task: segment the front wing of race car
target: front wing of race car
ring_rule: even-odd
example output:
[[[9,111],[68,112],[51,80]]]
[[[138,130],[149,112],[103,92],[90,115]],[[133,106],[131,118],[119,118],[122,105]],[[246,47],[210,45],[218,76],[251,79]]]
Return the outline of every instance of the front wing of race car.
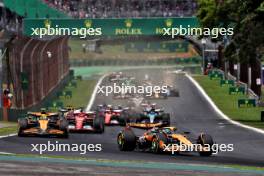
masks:
[[[160,127],[164,126],[164,124],[160,122],[158,123],[127,123],[127,127],[128,126],[136,128],[149,129],[155,127]]]
[[[47,135],[62,135],[66,132],[58,129],[50,129],[42,130],[41,128],[37,127],[33,127],[31,128],[22,130],[22,133],[25,135],[44,135],[42,136]]]

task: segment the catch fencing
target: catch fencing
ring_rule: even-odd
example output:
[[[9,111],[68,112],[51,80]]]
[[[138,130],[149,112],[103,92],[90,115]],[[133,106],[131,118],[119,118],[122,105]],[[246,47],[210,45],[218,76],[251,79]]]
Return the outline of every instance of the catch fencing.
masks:
[[[12,40],[12,41],[8,48],[8,55],[7,60],[8,60],[11,83],[13,91],[14,96],[13,101],[13,107],[24,109],[24,108],[29,107],[38,103],[48,95],[60,82],[67,75],[69,71],[68,43],[68,37],[63,37],[54,39],[46,41],[34,39],[22,36],[19,36]]]

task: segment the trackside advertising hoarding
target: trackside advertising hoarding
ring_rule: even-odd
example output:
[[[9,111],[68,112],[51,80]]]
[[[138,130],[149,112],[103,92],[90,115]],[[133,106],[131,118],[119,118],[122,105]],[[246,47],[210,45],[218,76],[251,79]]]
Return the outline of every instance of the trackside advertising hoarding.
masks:
[[[23,33],[28,36],[39,36],[41,37],[45,35],[72,35],[83,36],[84,39],[87,36],[94,36],[107,35],[111,36],[128,35],[161,35],[164,33],[163,28],[167,28],[182,27],[186,28],[199,27],[199,24],[197,18],[189,17],[183,18],[133,18],[123,19],[125,18],[117,19],[23,19]]]

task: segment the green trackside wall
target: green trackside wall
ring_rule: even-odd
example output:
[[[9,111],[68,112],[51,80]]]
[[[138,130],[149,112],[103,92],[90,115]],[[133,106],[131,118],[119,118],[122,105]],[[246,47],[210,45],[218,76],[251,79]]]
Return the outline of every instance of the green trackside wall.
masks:
[[[180,18],[174,17],[170,18],[129,18],[107,19],[23,19],[23,34],[28,35],[28,36],[32,34],[32,28],[51,28],[58,31],[63,28],[71,29],[71,32],[75,31],[75,36],[78,31],[78,34],[85,33],[84,28],[92,33],[93,29],[100,29],[101,34],[93,34],[98,37],[103,36],[128,36],[135,35],[139,36],[146,35],[163,35],[164,31],[163,28],[171,28],[178,27],[182,26],[184,28],[188,28],[199,27],[199,23],[197,18],[193,17],[182,17]]]
[[[8,116],[9,121],[17,121],[17,119],[21,117],[29,111],[39,111],[40,109],[40,108],[44,107],[47,102],[49,102],[56,97],[57,92],[61,91],[68,83],[72,78],[74,74],[73,71],[70,71],[66,77],[65,75],[65,77],[56,88],[52,91],[39,103],[33,106],[22,110],[23,109],[9,109]],[[3,118],[2,113],[2,109],[0,109],[0,120],[4,119]]]

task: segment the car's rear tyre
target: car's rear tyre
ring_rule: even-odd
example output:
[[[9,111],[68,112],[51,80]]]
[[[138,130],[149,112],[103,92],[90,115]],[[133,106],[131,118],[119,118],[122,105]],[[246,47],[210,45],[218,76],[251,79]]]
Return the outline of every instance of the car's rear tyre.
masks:
[[[144,121],[146,123],[150,123],[150,121],[149,117],[143,114],[140,114],[139,117],[138,117],[136,122],[138,123],[142,123]]]
[[[198,137],[197,142],[197,144],[201,144],[201,146],[205,147],[209,147],[209,151],[201,151],[199,152],[200,156],[211,156],[213,152],[213,148],[212,148],[214,143],[213,139],[210,135],[206,134],[202,134]]]
[[[170,126],[170,114],[166,113],[162,115],[162,121],[164,126]]]
[[[179,97],[180,95],[179,96],[179,91],[177,90],[172,90],[170,96],[173,97]]]
[[[69,138],[69,134],[68,130],[65,130],[63,134],[62,133],[61,138],[66,138],[64,139]]]
[[[95,132],[99,133],[103,133],[104,131],[105,126],[104,121],[104,117],[101,117],[101,115],[96,115],[96,116],[93,122],[93,127],[95,130]]]
[[[130,120],[129,118],[130,116],[128,112],[122,112],[119,117],[119,122],[120,126],[126,126],[127,122],[128,124]]]
[[[130,130],[126,129],[122,131],[118,134],[117,140],[118,146],[120,151],[133,151],[135,149],[136,145],[136,137],[133,131],[129,129]]]
[[[19,119],[18,124],[19,122],[19,127],[23,129],[26,129],[28,125],[28,120],[26,119]]]
[[[18,134],[18,137],[25,137],[26,136],[23,132],[23,128],[22,130],[19,126],[18,132],[17,136]]]
[[[140,121],[140,114],[136,113],[134,114],[132,114],[130,120],[129,118],[129,122],[138,123],[136,122]]]
[[[19,137],[23,137],[26,136],[23,131],[28,127],[28,123],[27,119],[19,119],[18,124],[19,125],[18,130],[18,135]]]
[[[66,130],[67,132],[68,128],[68,121],[65,119],[61,119],[59,124],[59,128],[60,130],[65,131]]]
[[[151,145],[151,152],[156,153],[162,153],[163,151],[163,147],[160,146],[160,143],[167,144],[167,139],[165,135],[161,133],[157,133],[155,137],[153,137]]]

